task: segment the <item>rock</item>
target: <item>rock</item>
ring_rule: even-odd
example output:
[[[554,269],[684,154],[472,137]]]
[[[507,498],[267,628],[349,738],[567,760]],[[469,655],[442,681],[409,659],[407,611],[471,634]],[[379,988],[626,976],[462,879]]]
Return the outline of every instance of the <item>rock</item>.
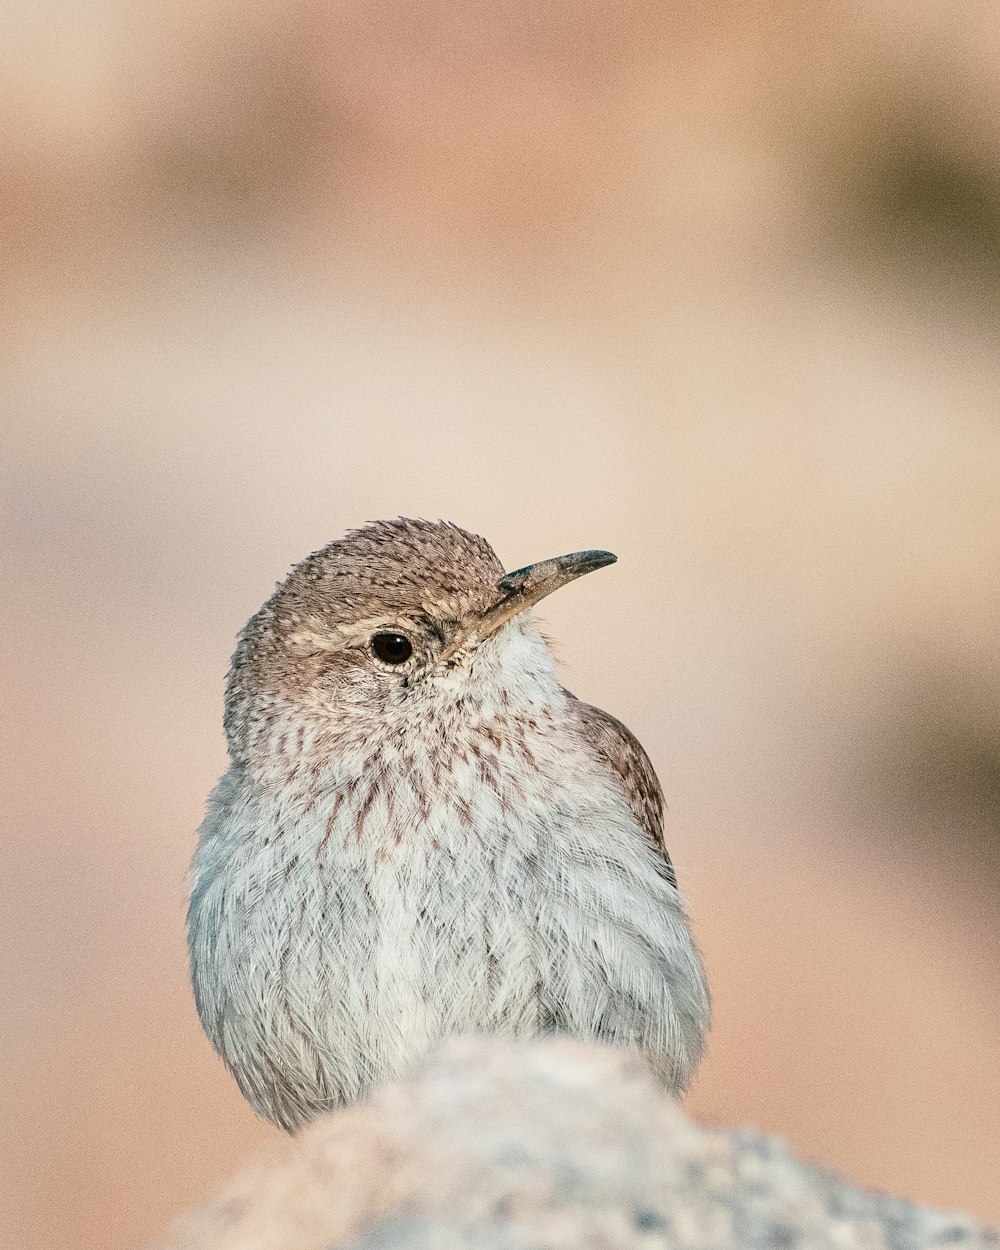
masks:
[[[717,1131],[692,1124],[632,1055],[558,1038],[529,1044],[472,1038],[449,1042],[409,1079],[384,1088],[367,1102],[329,1115],[254,1161],[204,1206],[176,1221],[156,1250],[636,1250],[913,1250],[934,1247],[998,1248],[1000,1239],[966,1216],[941,1213],[853,1188],[833,1175],[799,1163],[782,1143],[751,1130]]]

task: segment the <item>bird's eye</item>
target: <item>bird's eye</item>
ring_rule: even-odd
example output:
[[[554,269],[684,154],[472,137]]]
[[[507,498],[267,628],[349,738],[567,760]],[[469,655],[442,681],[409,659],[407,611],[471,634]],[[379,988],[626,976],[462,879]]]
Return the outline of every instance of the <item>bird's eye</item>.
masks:
[[[381,632],[374,635],[371,640],[372,650],[379,659],[388,664],[397,665],[406,662],[412,654],[412,644],[406,636],[398,633],[388,632]]]

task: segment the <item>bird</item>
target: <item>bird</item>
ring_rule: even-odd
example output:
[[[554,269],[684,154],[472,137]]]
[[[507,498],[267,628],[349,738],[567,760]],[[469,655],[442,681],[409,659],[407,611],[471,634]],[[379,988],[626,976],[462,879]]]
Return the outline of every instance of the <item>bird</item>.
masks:
[[[194,998],[205,1032],[255,1112],[290,1132],[406,1073],[446,1036],[472,1034],[520,1038],[562,1034],[632,1049],[678,1095],[686,1090],[705,1049],[711,1009],[705,974],[664,842],[664,797],[647,753],[623,723],[565,690],[531,609],[552,591],[617,560],[609,551],[584,550],[506,572],[488,541],[449,522],[394,518],[356,528],[297,563],[239,634],[226,685],[224,719],[230,764],[208,801],[191,867],[187,939]]]

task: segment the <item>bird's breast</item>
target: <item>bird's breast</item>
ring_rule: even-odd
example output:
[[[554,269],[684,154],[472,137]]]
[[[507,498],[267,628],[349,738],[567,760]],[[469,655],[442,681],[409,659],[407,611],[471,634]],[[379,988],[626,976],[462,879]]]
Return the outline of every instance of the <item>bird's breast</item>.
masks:
[[[541,725],[514,734],[495,724],[477,734],[416,743],[399,739],[316,786],[277,796],[236,778],[205,824],[196,860],[191,917],[192,966],[204,1025],[255,1105],[277,1122],[294,1124],[319,1107],[351,1100],[384,1076],[402,1071],[448,1032],[482,1031],[525,1036],[558,1027],[585,1035],[609,1027],[615,1036],[635,1040],[645,1021],[667,1019],[665,959],[692,959],[678,900],[620,792],[567,740],[556,749]]]

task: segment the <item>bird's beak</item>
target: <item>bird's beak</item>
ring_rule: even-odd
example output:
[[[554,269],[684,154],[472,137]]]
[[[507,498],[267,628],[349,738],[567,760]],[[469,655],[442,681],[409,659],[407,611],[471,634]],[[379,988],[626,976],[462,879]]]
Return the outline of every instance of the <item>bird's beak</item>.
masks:
[[[441,653],[439,660],[448,661],[462,648],[473,647],[494,633],[509,621],[567,583],[587,573],[616,562],[617,557],[608,551],[588,550],[569,554],[533,564],[506,574],[497,584],[502,596],[494,605],[465,624]]]

